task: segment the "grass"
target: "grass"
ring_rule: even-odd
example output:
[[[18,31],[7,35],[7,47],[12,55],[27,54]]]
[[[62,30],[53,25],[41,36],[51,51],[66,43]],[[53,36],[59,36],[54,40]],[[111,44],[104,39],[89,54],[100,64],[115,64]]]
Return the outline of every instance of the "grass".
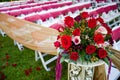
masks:
[[[46,71],[45,70],[43,66],[42,65],[41,60],[35,61],[35,58],[34,51],[27,48],[26,47],[23,51],[19,51],[17,47],[18,46],[14,46],[13,41],[13,40],[8,37],[9,36],[3,37],[0,35],[0,71],[1,71],[6,75],[5,80],[55,80],[55,68],[56,62],[54,62],[47,66],[53,67],[52,68],[52,70],[48,72]],[[67,80],[67,64],[65,63],[63,63],[62,78],[61,80]],[[28,75],[25,74],[25,70],[29,70],[27,69],[31,69],[31,73]],[[10,57],[6,59],[6,54],[10,55],[8,56]],[[40,70],[36,70],[37,67],[40,67]],[[16,64],[16,66],[12,66],[12,64]],[[48,58],[52,56],[50,56],[45,57]]]

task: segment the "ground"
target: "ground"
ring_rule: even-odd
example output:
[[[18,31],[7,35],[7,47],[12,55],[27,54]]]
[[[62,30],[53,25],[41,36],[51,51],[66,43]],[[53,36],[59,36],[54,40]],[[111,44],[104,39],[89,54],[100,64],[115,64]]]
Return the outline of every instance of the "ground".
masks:
[[[45,70],[42,65],[41,60],[35,61],[35,56],[34,51],[27,48],[26,47],[23,51],[19,51],[17,47],[18,46],[14,46],[13,41],[12,39],[7,36],[6,37],[2,37],[0,34],[0,80],[55,80],[55,69],[56,61],[54,62],[49,65],[52,69],[52,70],[48,72],[46,71]],[[62,78],[61,80],[67,80],[67,63],[63,63]],[[47,56],[46,59],[51,57],[52,56]]]

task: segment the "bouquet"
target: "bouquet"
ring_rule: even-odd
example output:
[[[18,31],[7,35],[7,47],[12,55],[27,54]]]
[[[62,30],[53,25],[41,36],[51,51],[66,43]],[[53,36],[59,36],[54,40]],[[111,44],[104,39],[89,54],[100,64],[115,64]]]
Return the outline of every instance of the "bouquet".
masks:
[[[88,13],[89,12],[82,12],[81,14],[74,18],[73,18],[69,16],[65,17],[64,22],[64,26],[60,27],[59,30],[60,34],[59,34],[57,39],[56,42],[54,42],[55,47],[58,49],[59,56],[57,61],[57,65],[59,65],[59,68],[60,68],[62,62],[66,59],[70,60],[69,61],[69,62],[73,62],[75,63],[79,62],[84,64],[84,62],[88,63],[92,63],[97,61],[102,60],[109,64],[110,58],[108,57],[112,54],[111,53],[108,49],[108,47],[112,45],[113,43],[112,37],[111,36],[112,32],[108,25],[105,23],[101,17],[90,17]],[[60,75],[59,74],[61,69],[60,69],[58,69],[58,74],[57,72],[56,76],[62,76]],[[57,70],[57,67],[56,68]]]

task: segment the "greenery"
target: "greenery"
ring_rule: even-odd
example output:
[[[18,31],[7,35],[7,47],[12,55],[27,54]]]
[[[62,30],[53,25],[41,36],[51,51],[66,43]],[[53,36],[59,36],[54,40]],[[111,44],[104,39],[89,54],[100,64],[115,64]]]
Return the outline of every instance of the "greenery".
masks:
[[[17,0],[0,0],[0,2],[6,2],[15,1],[19,1]]]
[[[0,35],[0,72],[4,73],[5,77],[5,80],[55,80],[55,68],[56,62],[54,62],[49,65],[52,69],[52,70],[48,72],[46,71],[45,70],[41,62],[41,60],[35,61],[35,58],[34,51],[30,50],[31,49],[26,48],[22,51],[19,51],[17,47],[18,46],[14,46],[13,41],[13,40],[8,37],[9,36],[3,37]],[[67,80],[67,64],[65,63],[63,63],[64,67],[63,65],[62,79],[60,80]],[[32,69],[30,75],[27,76],[25,73],[25,69],[26,70],[31,68]],[[40,67],[40,70],[36,70],[36,67]],[[6,60],[6,55],[9,55],[9,58],[7,59]],[[15,66],[12,66],[13,63],[18,65]],[[47,56],[46,59],[50,57],[52,56]],[[1,73],[0,76],[1,78]],[[7,65],[6,63],[7,61]]]

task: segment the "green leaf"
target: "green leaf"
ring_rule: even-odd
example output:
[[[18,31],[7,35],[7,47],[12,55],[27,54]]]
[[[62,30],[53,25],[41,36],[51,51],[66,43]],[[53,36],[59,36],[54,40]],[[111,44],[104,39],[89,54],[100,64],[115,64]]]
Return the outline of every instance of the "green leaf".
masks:
[[[62,57],[60,60],[60,63],[64,62],[65,58],[66,57]]]
[[[90,55],[85,55],[85,59],[88,61],[90,61],[91,57]]]
[[[69,55],[67,54],[62,54],[62,57],[67,57]]]
[[[109,65],[110,65],[108,58],[104,58],[103,60]]]
[[[82,50],[81,55],[82,62],[86,61],[85,60],[85,56],[86,52],[85,54],[84,50]]]

